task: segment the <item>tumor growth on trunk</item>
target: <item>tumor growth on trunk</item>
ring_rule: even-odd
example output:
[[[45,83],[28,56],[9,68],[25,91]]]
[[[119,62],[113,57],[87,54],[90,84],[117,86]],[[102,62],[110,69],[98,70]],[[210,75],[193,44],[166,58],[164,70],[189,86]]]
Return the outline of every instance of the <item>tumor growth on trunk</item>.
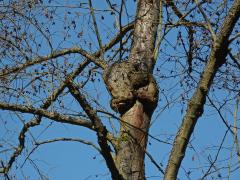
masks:
[[[158,99],[158,88],[153,76],[149,71],[147,66],[144,62],[138,61],[128,62],[130,61],[124,61],[115,63],[105,70],[103,77],[107,87],[112,97],[111,103],[111,107],[117,112],[123,114],[131,108],[135,104],[136,100],[140,101],[144,106],[147,110],[150,115],[157,105]]]

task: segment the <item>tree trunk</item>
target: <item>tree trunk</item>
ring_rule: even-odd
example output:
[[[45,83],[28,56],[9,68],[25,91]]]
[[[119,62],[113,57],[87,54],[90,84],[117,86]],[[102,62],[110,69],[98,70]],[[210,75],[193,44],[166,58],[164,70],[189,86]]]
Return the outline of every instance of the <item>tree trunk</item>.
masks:
[[[144,108],[142,104],[137,100],[133,107],[122,116],[121,131],[118,141],[118,144],[116,158],[116,165],[120,172],[126,180],[140,179],[145,179],[144,166],[144,157],[147,139],[147,133],[151,117],[145,112],[144,113]]]
[[[152,74],[155,62],[154,57],[154,50],[159,17],[159,10],[160,0],[141,0],[138,2],[136,19],[135,23],[133,43],[128,61],[119,62],[114,64],[105,71],[103,76],[107,88],[111,94],[112,98],[111,102],[111,106],[113,109],[121,114],[121,126],[119,136],[117,137],[116,154],[115,160],[116,166],[123,178],[127,180],[140,180],[145,179],[144,158],[148,138],[147,137],[152,114],[157,105],[158,97],[158,88]]]

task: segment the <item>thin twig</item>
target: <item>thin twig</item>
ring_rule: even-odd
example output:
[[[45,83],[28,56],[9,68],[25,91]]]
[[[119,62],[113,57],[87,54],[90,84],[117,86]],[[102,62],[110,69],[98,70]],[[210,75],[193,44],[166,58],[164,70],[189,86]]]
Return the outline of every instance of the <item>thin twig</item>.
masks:
[[[92,1],[90,0],[88,0],[90,11],[91,16],[93,21],[94,28],[98,42],[101,54],[101,58],[103,58],[103,48],[101,37],[99,31],[98,25],[97,24],[95,15],[94,10],[92,5]]]
[[[210,174],[212,173],[209,173],[211,169],[214,165],[218,158],[220,152],[222,148],[224,142],[226,138],[227,132],[228,134],[229,128],[225,133],[222,139],[221,143],[219,147],[216,155],[213,161],[211,161],[211,165],[210,166],[206,172],[201,179],[202,180],[203,180]]]
[[[239,166],[240,164],[240,152],[238,140],[238,134],[237,121],[237,117],[238,109],[240,98],[240,93],[237,97],[236,102],[236,107],[234,111],[234,125],[233,129],[234,133],[234,143],[236,144],[236,148],[238,160]]]
[[[37,145],[35,146],[39,146],[41,145],[55,142],[64,141],[78,142],[83,144],[91,146],[100,153],[101,153],[101,149],[93,143],[89,141],[84,140],[77,138],[57,138],[53,139],[44,141],[34,143]]]
[[[238,61],[235,57],[230,51],[229,54],[230,58],[234,61],[234,64],[235,62],[237,66],[240,70],[240,62],[238,62]]]
[[[194,1],[196,4],[198,8],[206,22],[208,27],[208,29],[210,32],[214,42],[215,42],[217,38],[216,39],[216,35],[212,27],[211,23],[209,19],[202,8],[201,5],[198,0],[194,0]]]
[[[85,97],[79,90],[72,80],[70,78],[67,84],[69,90],[72,95],[78,102],[82,108],[86,113],[91,121],[92,121],[93,127],[97,133],[98,141],[98,143],[101,149],[101,153],[103,156],[110,171],[111,171],[112,177],[114,179],[119,178],[117,179],[122,179],[120,174],[118,170],[111,154],[111,150],[112,151],[109,145],[108,144],[108,140],[107,136],[110,134],[102,123],[96,112],[90,105]]]
[[[164,171],[158,164],[154,159],[149,152],[145,151],[146,154],[151,161],[157,168],[163,175],[164,173]]]

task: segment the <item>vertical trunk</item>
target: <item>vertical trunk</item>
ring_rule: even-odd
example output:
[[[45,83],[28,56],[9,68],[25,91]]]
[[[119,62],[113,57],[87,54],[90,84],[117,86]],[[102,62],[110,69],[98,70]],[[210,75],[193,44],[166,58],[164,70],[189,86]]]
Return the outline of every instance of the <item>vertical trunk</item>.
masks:
[[[144,113],[144,108],[142,104],[137,100],[133,107],[122,116],[121,131],[118,143],[116,158],[116,165],[120,172],[126,180],[140,180],[145,179],[144,166],[144,158],[145,150],[147,139],[147,133],[149,125],[150,119],[149,115],[145,111]]]
[[[145,179],[145,172],[144,163],[145,151],[148,138],[147,134],[148,132],[152,114],[157,105],[158,97],[158,89],[153,77],[152,74],[155,62],[153,57],[159,16],[159,8],[160,0],[139,0],[137,10],[133,42],[129,58],[128,63],[133,64],[134,68],[133,69],[129,68],[126,76],[122,75],[125,79],[133,74],[138,74],[138,76],[130,79],[126,84],[129,86],[121,89],[127,92],[128,96],[124,98],[121,102],[125,101],[125,107],[129,107],[126,109],[122,108],[121,114],[121,127],[118,142],[116,157],[116,165],[121,175],[127,180],[141,180]],[[136,73],[134,69],[136,64],[138,64],[141,70]],[[121,101],[114,101],[114,93],[111,94],[113,98],[112,103]],[[112,105],[118,110],[121,108],[117,108],[116,104]]]
[[[157,32],[158,23],[159,23],[160,1],[162,0],[139,0],[137,7],[136,19],[134,32],[133,36],[134,36],[129,60],[132,61],[136,61],[136,60],[144,62],[148,65],[149,70],[152,71],[154,67],[154,63],[153,54],[154,51]]]

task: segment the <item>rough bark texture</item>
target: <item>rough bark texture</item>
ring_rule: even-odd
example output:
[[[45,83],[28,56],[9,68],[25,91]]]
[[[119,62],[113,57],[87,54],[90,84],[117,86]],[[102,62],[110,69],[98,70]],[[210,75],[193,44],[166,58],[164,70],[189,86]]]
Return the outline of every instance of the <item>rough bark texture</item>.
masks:
[[[115,63],[110,67],[105,70],[103,77],[107,88],[112,96],[111,107],[117,112],[121,113],[121,129],[117,141],[115,162],[118,169],[123,178],[127,180],[140,180],[145,179],[144,160],[147,141],[147,134],[152,114],[157,105],[158,99],[158,88],[152,74],[154,63],[154,59],[153,55],[158,24],[159,12],[159,8],[160,0],[140,0],[138,3],[133,42],[129,58],[129,60],[123,62]]]
[[[149,126],[150,118],[148,114],[144,112],[144,108],[142,104],[137,100],[133,107],[122,116],[121,131],[118,141],[117,153],[116,158],[116,164],[119,169],[121,175],[123,173],[124,178],[128,180],[133,179],[145,179],[144,168],[144,156],[145,152],[144,150],[146,146],[147,136],[145,132],[147,132]]]
[[[188,105],[187,111],[180,128],[174,141],[174,143],[168,163],[164,178],[166,180],[173,180],[177,179],[178,170],[185,155],[186,148],[197,121],[200,116],[202,115],[207,95],[212,83],[213,79],[221,65],[225,63],[228,50],[229,41],[228,40],[233,28],[238,20],[240,15],[240,0],[235,0],[233,5],[225,19],[225,20],[219,33],[217,36],[218,38],[214,40],[212,49],[210,57],[203,73],[202,74],[200,81],[197,88]]]
[[[138,60],[147,63],[149,70],[152,72],[155,62],[153,53],[154,51],[157,32],[157,29],[159,21],[160,0],[139,0],[137,10],[136,22],[135,26],[133,42],[130,54],[130,58],[129,56],[130,61],[134,61]]]

